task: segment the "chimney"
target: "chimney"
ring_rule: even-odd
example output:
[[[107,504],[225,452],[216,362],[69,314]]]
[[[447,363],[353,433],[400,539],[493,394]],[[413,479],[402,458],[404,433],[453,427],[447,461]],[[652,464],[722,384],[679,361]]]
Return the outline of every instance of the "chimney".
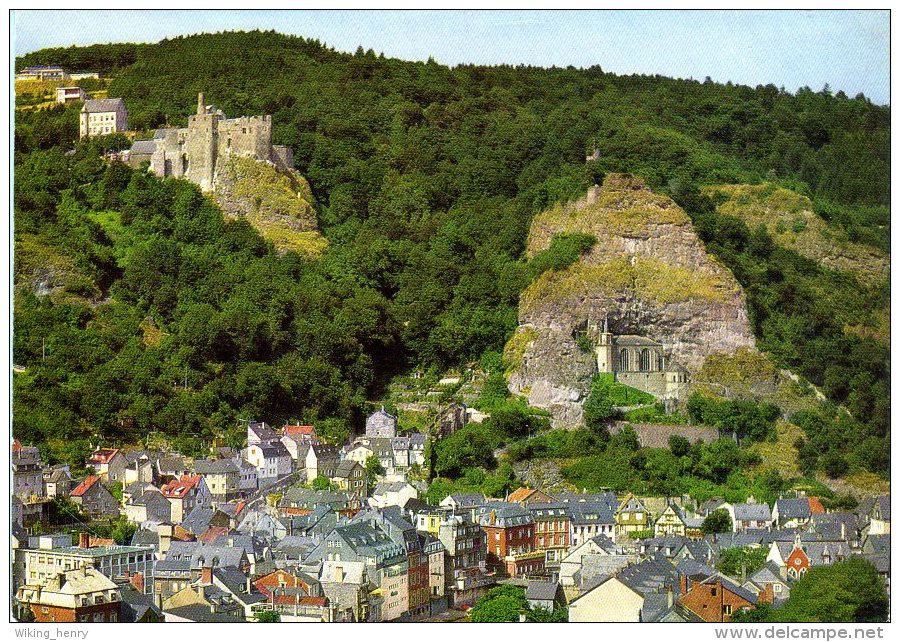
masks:
[[[77,547],[87,549],[85,548],[90,548],[90,535],[86,532],[79,532],[79,543]]]
[[[206,113],[206,109],[204,93],[200,92],[198,95],[197,112],[198,116]]]
[[[683,597],[688,593],[688,589],[687,576],[681,573],[680,578],[680,592]]]
[[[128,578],[131,584],[139,593],[143,594],[145,591],[145,579],[142,573],[134,573]]]
[[[206,566],[201,568],[200,583],[205,586],[212,584],[212,567]]]
[[[846,528],[846,524],[842,519],[840,523],[841,531],[841,539],[846,541],[847,537]]]
[[[674,605],[674,593],[672,585],[667,586],[667,606],[670,610]]]

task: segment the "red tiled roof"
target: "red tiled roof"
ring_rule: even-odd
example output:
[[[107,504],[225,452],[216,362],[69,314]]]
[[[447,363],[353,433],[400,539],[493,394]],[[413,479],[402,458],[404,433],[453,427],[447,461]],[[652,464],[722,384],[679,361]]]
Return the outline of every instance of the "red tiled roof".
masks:
[[[826,511],[824,507],[818,497],[808,497],[809,505],[811,514],[824,514]]]
[[[69,495],[75,497],[80,497],[92,487],[100,480],[100,477],[95,475],[90,475],[84,479]]]
[[[237,516],[241,514],[247,503],[245,500],[242,500],[237,502],[235,509],[235,516]]]
[[[532,495],[535,491],[535,489],[523,487],[518,489],[509,495],[507,499],[508,502],[515,502],[522,501],[526,499]]]
[[[119,452],[118,449],[108,448],[101,448],[93,453],[88,461],[89,464],[108,464],[115,455]]]
[[[21,452],[22,448],[21,444],[18,439],[14,439],[12,443],[12,452]]]
[[[227,535],[230,529],[222,526],[210,526],[198,539],[199,541],[210,544],[223,535]]]
[[[161,491],[162,495],[168,498],[184,498],[202,479],[202,475],[183,475],[180,479],[174,480],[162,486]]]
[[[314,427],[310,425],[285,425],[283,429],[284,435],[291,436],[309,436],[314,434]]]

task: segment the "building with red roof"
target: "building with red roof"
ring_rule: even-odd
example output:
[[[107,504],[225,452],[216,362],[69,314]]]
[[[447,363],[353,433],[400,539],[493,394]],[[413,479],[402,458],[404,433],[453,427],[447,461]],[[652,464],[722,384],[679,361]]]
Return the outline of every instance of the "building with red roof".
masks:
[[[80,506],[84,512],[93,519],[116,519],[120,514],[118,501],[103,484],[101,478],[97,475],[90,475],[73,489],[70,495],[71,500]]]
[[[163,485],[159,492],[172,504],[171,521],[180,524],[189,513],[196,507],[210,507],[212,498],[209,490],[202,476],[194,473],[194,475],[184,475]]]
[[[103,481],[107,482],[124,480],[125,469],[128,463],[126,458],[122,452],[118,449],[112,448],[100,448],[94,451],[86,463],[88,467],[93,468],[96,474],[100,476]]]

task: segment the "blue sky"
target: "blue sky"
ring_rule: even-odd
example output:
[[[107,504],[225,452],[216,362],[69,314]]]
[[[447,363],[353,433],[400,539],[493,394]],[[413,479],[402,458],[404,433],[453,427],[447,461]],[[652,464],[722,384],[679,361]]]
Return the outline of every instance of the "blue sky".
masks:
[[[432,55],[439,63],[528,64],[584,67],[597,64],[614,73],[643,73],[733,82],[752,85],[772,83],[792,91],[804,85],[818,90],[828,83],[834,91],[842,90],[852,97],[861,91],[878,103],[890,102],[889,15],[887,11],[327,11],[179,11],[116,11],[16,11],[13,16],[14,53],[20,54],[46,47],[107,42],[154,42],[171,35],[243,29],[267,29],[316,38],[340,50],[353,51],[360,45],[401,59],[424,60]]]

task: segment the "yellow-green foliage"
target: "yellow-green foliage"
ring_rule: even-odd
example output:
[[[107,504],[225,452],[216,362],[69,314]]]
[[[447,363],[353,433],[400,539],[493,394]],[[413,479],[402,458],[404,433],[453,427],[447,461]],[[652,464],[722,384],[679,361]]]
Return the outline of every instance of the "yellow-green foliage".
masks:
[[[160,329],[156,324],[153,318],[148,316],[141,322],[140,327],[143,334],[142,341],[146,347],[157,347],[168,334]]]
[[[585,199],[564,205],[558,204],[538,214],[533,221],[529,235],[527,250],[529,257],[548,247],[553,236],[560,233],[581,233],[597,235],[605,234],[639,236],[647,233],[653,225],[684,225],[689,223],[689,217],[670,198],[644,189],[638,179],[625,180],[619,175],[610,175],[601,190]]]
[[[777,244],[834,269],[850,272],[862,283],[873,284],[883,280],[888,276],[889,259],[885,254],[871,247],[849,241],[841,231],[828,227],[824,220],[813,212],[813,203],[806,197],[770,183],[758,185],[720,185],[703,188],[706,194],[727,198],[716,207],[719,213],[740,218],[753,230],[762,225]]]
[[[98,298],[101,293],[91,278],[86,275],[80,270],[72,259],[34,235],[22,234],[16,239],[14,252],[15,264],[14,272],[16,284],[36,291],[39,286],[46,288],[53,299],[60,302],[74,302]]]
[[[318,257],[327,246],[327,240],[317,231],[316,216],[313,196],[307,181],[298,174],[281,172],[270,164],[243,157],[232,157],[222,166],[217,183],[217,194],[225,201],[233,199],[240,204],[241,211],[255,228],[280,251],[293,251],[312,258]]]
[[[798,452],[794,444],[799,438],[804,436],[802,429],[795,425],[779,419],[776,423],[776,441],[772,442],[764,441],[751,444],[747,449],[752,453],[758,454],[762,460],[758,467],[758,472],[778,471],[786,479],[802,476],[797,461]]]
[[[716,353],[707,357],[701,369],[696,376],[697,381],[712,381],[720,383],[730,388],[736,385],[743,385],[774,381],[778,374],[778,369],[769,356],[748,347],[740,347],[733,353]]]
[[[692,300],[721,301],[735,292],[736,286],[721,275],[669,264],[654,258],[636,257],[632,264],[627,258],[618,258],[600,263],[578,263],[563,271],[548,271],[535,280],[522,294],[521,303],[525,311],[533,306],[559,303],[567,300],[594,294],[611,294],[631,290],[636,297],[661,304],[668,304]]]
[[[525,353],[530,343],[536,339],[538,335],[535,330],[526,326],[519,326],[504,348],[503,357],[507,370],[507,374],[514,372],[520,368],[523,362]]]

